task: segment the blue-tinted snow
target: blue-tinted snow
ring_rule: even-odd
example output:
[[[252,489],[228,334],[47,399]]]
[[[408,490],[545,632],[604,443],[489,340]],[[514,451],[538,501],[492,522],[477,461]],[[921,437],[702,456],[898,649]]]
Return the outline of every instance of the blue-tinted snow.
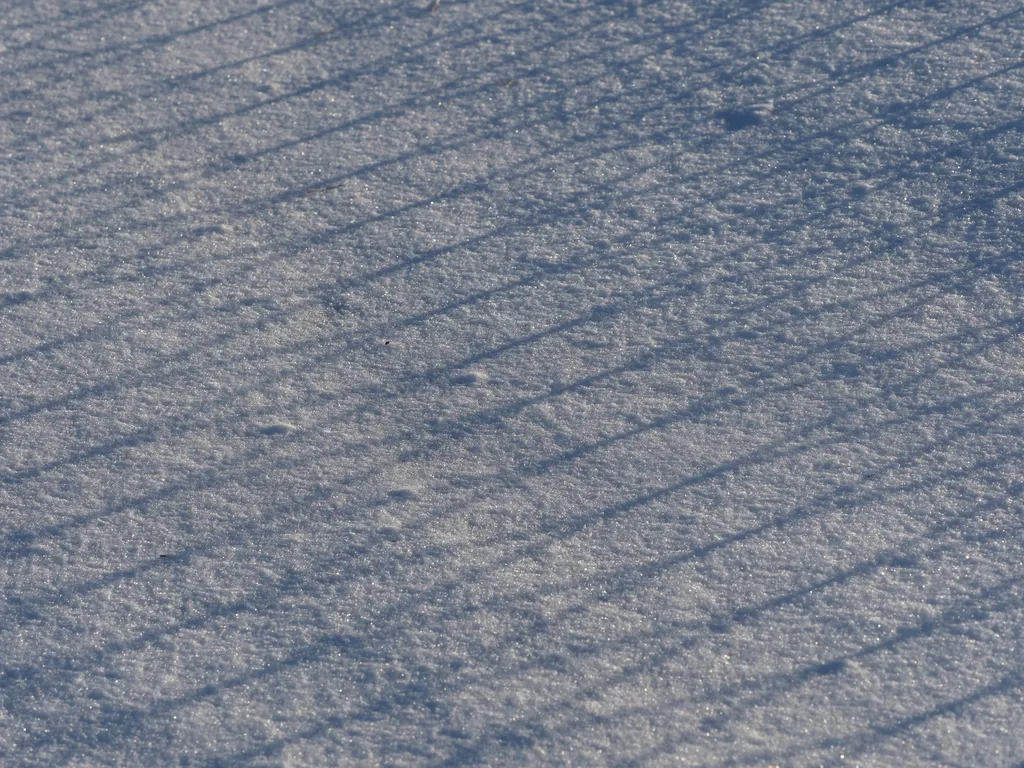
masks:
[[[1012,765],[1024,761],[1023,526],[1024,456],[1024,209],[1024,10],[1009,0],[802,2],[371,1],[11,0],[0,4],[0,510],[4,600],[0,617],[0,760],[7,765],[610,765],[713,764]]]

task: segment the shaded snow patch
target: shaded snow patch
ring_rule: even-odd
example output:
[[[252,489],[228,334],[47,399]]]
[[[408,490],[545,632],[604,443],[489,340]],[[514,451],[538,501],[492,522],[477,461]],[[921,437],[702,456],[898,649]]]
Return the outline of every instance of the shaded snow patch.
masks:
[[[724,109],[715,113],[715,117],[723,121],[725,128],[730,131],[736,131],[760,125],[764,119],[772,112],[772,105],[768,103],[760,103],[747,106]]]
[[[260,429],[261,434],[268,436],[281,436],[295,431],[296,427],[291,424],[283,422],[274,422],[262,426]]]

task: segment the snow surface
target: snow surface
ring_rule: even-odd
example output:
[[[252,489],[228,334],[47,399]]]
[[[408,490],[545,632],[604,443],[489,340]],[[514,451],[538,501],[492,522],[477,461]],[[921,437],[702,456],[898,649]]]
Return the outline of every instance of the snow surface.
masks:
[[[1024,11],[1017,0],[620,0],[217,0],[3,0],[0,5],[0,505],[4,570],[0,654],[0,761],[5,765],[919,765],[1010,766],[1024,762],[1024,48]]]

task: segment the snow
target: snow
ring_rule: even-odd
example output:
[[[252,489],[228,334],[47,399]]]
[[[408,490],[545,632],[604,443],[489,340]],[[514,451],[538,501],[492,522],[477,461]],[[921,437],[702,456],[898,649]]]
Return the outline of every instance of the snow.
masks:
[[[1024,230],[1023,9],[1011,1],[632,0],[628,2],[195,0],[6,0],[0,12],[0,507],[4,599],[0,621],[0,762],[12,765],[1016,765],[1024,762],[1024,521]]]

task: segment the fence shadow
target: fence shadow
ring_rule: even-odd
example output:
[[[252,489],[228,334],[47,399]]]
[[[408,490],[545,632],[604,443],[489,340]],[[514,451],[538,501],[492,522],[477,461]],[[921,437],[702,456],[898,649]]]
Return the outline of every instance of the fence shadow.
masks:
[[[0,127],[5,132],[0,214],[0,553],[5,566],[0,697],[9,724],[0,754],[30,764],[119,761],[219,765],[368,762],[443,765],[561,760],[635,766],[677,757],[701,764],[760,764],[919,755],[983,763],[989,726],[1019,698],[1022,276],[1020,116],[992,96],[1020,85],[1022,11],[1007,4],[863,3],[822,11],[773,2],[333,4],[296,0],[180,9],[116,1],[54,11],[14,2],[0,25]]]

